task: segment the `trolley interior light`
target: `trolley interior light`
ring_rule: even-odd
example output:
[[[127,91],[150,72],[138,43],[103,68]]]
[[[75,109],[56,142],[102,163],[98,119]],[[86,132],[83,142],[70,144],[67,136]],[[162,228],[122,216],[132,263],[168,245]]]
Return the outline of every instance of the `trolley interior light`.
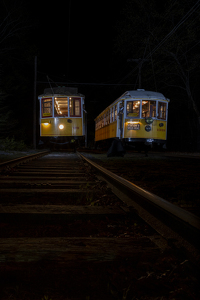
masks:
[[[49,122],[42,123],[46,126],[50,125],[49,124]]]

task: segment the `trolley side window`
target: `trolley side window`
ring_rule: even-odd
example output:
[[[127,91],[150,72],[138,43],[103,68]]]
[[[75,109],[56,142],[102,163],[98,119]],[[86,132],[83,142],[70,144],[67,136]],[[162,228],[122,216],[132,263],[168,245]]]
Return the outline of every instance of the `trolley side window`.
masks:
[[[114,122],[113,121],[113,108],[111,106],[110,111],[110,123]]]
[[[101,116],[100,125],[101,123],[101,129],[104,125],[104,118],[105,117]]]
[[[117,105],[115,105],[114,119],[115,122],[117,119]]]
[[[98,122],[98,129],[102,128],[101,127],[101,119],[99,117]]]
[[[106,124],[106,114],[104,114],[103,117],[103,128]]]
[[[70,98],[70,116],[73,117],[81,117],[81,99],[79,98]]]
[[[51,117],[52,115],[52,98],[44,98],[46,99],[42,99],[42,117]]]
[[[151,117],[157,118],[156,117],[156,101],[143,100],[142,103],[142,117],[146,118]]]
[[[158,119],[161,119],[166,120],[166,107],[167,107],[166,103],[162,102],[158,102]]]
[[[113,123],[114,121],[114,105],[112,108],[112,116],[111,117]]]
[[[96,121],[96,130],[100,129],[101,127],[101,122],[100,124],[101,120],[99,117]]]
[[[127,101],[126,109],[127,115],[127,117],[139,117],[140,115],[140,101],[136,100],[138,101],[133,100],[135,101]]]
[[[68,99],[67,97],[63,98],[65,97],[60,98],[59,96],[59,98],[55,98],[54,101],[54,116],[59,117],[59,116],[62,117],[66,116],[67,118],[68,114]]]
[[[106,113],[106,120],[105,124],[108,125],[110,122],[110,116],[109,109]]]

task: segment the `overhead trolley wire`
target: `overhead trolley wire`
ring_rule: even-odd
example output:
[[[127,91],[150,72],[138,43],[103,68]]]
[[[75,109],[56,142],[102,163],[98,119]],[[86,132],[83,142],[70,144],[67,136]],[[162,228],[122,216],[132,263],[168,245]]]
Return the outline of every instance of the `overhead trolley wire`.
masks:
[[[148,58],[154,53],[169,39],[177,30],[195,11],[200,5],[200,0],[197,1],[197,2],[188,12],[179,22],[165,37],[152,51],[152,52],[148,54],[146,58]]]
[[[128,84],[111,83],[94,83],[88,82],[90,83],[82,82],[61,82],[53,81],[56,85],[60,84],[65,85],[69,85],[67,84],[74,85],[84,85],[99,86],[128,86],[132,85],[132,83]],[[48,81],[37,81],[37,83],[41,83],[45,84],[50,82]]]

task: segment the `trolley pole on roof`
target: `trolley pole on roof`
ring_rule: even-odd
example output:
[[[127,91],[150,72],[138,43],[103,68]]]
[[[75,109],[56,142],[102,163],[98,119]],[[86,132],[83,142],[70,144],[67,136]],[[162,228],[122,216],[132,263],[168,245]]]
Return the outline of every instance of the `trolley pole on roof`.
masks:
[[[36,94],[37,78],[37,56],[35,56],[34,65],[34,91],[33,108],[33,148],[36,149]]]
[[[141,80],[141,71],[143,63],[149,61],[148,59],[144,59],[138,58],[140,59],[129,59],[126,61],[130,62],[134,62],[138,63],[139,73],[139,89],[143,88],[142,87]]]

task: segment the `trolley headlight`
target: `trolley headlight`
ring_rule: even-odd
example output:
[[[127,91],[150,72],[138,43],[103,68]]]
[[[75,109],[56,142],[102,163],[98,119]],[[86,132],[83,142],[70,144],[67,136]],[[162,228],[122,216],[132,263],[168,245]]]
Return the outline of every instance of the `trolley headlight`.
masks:
[[[64,129],[64,125],[60,124],[59,127],[59,129],[62,129],[60,130]]]
[[[149,117],[145,119],[146,123],[148,124],[152,124],[153,122],[153,121],[152,117]]]

